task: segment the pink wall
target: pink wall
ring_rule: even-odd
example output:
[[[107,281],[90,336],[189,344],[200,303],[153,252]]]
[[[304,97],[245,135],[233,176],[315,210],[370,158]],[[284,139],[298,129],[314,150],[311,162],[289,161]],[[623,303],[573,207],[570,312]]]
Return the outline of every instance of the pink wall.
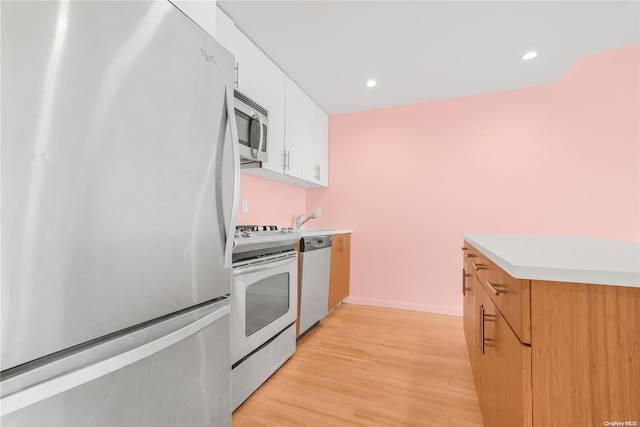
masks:
[[[238,209],[238,224],[273,225],[280,227],[292,227],[295,222],[295,217],[303,213],[305,209],[305,193],[304,189],[242,173],[241,178],[240,200],[246,200],[248,204],[248,213],[242,214],[241,203]]]
[[[640,241],[640,69],[639,46],[581,58],[559,83],[548,86],[330,117],[330,189],[306,191],[307,210],[320,205],[324,213],[315,225],[353,227],[351,302],[454,314],[461,314],[460,276],[460,233],[508,233],[578,235],[625,240]]]
[[[305,191],[306,212],[321,206],[323,215],[311,227],[353,228],[350,302],[460,315],[463,309],[460,289],[461,233],[502,233],[576,235],[640,242],[640,72],[640,45],[580,58],[558,84],[330,117],[330,188]],[[299,200],[299,188],[286,187]]]

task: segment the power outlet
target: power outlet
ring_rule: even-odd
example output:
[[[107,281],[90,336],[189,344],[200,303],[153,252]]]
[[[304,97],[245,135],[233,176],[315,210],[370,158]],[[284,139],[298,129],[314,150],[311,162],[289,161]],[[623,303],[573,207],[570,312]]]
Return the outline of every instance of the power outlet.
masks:
[[[241,212],[244,214],[248,213],[248,200],[242,200],[241,205]]]

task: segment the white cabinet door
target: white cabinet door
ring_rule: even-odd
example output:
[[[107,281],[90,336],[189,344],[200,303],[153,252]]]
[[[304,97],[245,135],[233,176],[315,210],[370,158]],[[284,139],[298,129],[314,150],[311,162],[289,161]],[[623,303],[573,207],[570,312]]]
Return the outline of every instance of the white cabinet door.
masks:
[[[305,136],[304,141],[304,146],[302,150],[302,177],[303,179],[319,186],[328,186],[328,115],[309,98],[303,96],[303,123]]]
[[[250,39],[240,31],[237,31],[235,40],[234,53],[237,63],[237,89],[258,103],[264,105],[264,64],[266,57]]]
[[[216,6],[216,0],[210,0],[194,1],[192,0],[173,0],[172,3],[186,15],[192,19],[197,24],[211,35],[216,36],[217,16],[218,9]]]
[[[304,130],[302,126],[303,117],[302,110],[302,98],[303,92],[301,88],[288,77],[285,77],[285,93],[286,97],[285,110],[285,147],[286,151],[285,174],[298,178],[302,178],[302,152],[303,134]]]
[[[245,35],[237,28],[233,22],[222,10],[218,8],[216,18],[216,40],[226,48],[234,55],[236,62],[236,88],[259,104],[264,105],[264,64],[267,59],[266,55]]]
[[[285,135],[285,74],[269,58],[265,57],[264,68],[264,107],[268,109],[269,115],[268,154],[268,161],[262,163],[262,168],[275,172],[284,173]]]
[[[302,141],[301,143],[302,173],[301,177],[306,181],[317,182],[316,140],[316,111],[318,107],[308,95],[304,91],[302,95],[301,124]]]
[[[233,22],[220,8],[216,8],[216,30],[215,39],[235,56],[235,38],[238,31]]]
[[[291,177],[300,178],[295,184],[305,187],[328,186],[328,117],[302,89],[289,78],[285,76],[286,83],[285,116],[285,174]]]
[[[328,181],[329,133],[329,117],[323,110],[318,107],[316,110],[316,161],[318,165],[318,184],[325,187],[328,187]]]

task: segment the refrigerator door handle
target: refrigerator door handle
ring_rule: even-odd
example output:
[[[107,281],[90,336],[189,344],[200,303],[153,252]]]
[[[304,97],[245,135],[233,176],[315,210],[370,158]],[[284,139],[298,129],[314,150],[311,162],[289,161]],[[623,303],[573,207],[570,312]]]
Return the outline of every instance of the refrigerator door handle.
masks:
[[[233,194],[231,206],[231,211],[230,222],[227,227],[226,234],[226,240],[224,250],[224,268],[232,268],[232,252],[234,245],[235,230],[237,219],[237,208],[239,197],[240,175],[240,160],[239,145],[235,113],[233,89],[226,85],[225,93],[227,120],[230,129],[233,161]]]
[[[160,352],[198,332],[230,313],[230,306],[226,305],[182,328],[135,348],[99,362],[34,385],[0,399],[0,416],[4,416],[21,409],[76,387],[113,372]]]

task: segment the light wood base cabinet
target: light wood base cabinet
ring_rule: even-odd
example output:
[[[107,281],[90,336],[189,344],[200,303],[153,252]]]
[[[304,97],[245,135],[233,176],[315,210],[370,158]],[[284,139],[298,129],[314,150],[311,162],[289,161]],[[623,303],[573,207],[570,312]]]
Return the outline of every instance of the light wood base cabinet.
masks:
[[[640,426],[640,288],[542,281],[532,281],[531,290],[532,355],[534,420],[536,426],[559,425],[592,426],[615,425],[610,423],[618,421],[627,426]]]
[[[465,241],[463,278],[464,328],[481,409],[486,427],[518,426],[533,427],[564,426],[640,426],[640,288],[606,285],[514,279]]]
[[[328,310],[330,311],[349,295],[350,283],[350,234],[347,233],[343,234],[337,234],[333,235],[333,239],[331,253],[330,281],[328,303]]]
[[[468,348],[472,370],[475,375],[478,350],[478,340],[474,338],[478,337],[478,313],[476,307],[476,299],[477,285],[475,276],[472,272],[471,262],[469,259],[473,257],[472,253],[466,251],[462,273],[463,312],[463,326]]]
[[[478,312],[478,341],[475,343],[478,347],[476,367],[476,385],[481,409],[486,426],[532,427],[531,412],[531,347],[521,343],[491,299],[483,286],[478,286],[476,295]]]

